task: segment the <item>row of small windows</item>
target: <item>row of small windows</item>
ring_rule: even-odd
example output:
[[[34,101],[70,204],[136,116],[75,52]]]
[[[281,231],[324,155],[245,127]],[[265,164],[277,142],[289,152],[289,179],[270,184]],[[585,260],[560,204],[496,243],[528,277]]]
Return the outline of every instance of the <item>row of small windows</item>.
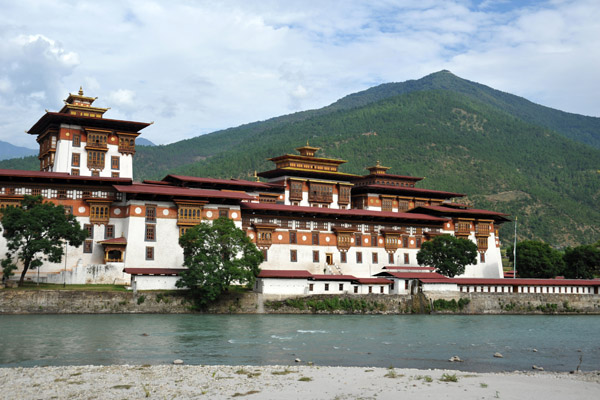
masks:
[[[290,262],[298,262],[298,251],[295,249],[290,249]],[[320,252],[317,250],[312,250],[312,263],[320,263]],[[378,253],[374,252],[371,255],[371,264],[379,264],[379,257]],[[340,263],[347,263],[347,252],[339,252],[340,259]],[[356,263],[359,264],[363,263],[363,252],[356,252]],[[332,254],[327,252],[326,256],[326,260],[327,264],[333,264]],[[394,253],[388,253],[388,264],[394,264]],[[404,253],[403,257],[404,264],[409,264],[410,260],[410,257],[408,253]],[[263,255],[266,255],[266,249],[263,253]],[[267,260],[265,257],[265,261]]]

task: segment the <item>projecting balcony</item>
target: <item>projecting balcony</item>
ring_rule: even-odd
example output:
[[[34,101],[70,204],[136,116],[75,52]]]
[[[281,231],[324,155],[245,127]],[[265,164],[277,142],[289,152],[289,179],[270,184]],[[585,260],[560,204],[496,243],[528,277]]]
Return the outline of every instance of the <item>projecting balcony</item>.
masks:
[[[318,194],[310,193],[309,196],[309,202],[327,203],[331,203],[333,200],[333,196],[329,194],[324,195],[322,194]]]
[[[120,153],[127,154],[134,154],[135,152],[135,146],[133,145],[124,145],[120,144],[118,148],[118,150]]]

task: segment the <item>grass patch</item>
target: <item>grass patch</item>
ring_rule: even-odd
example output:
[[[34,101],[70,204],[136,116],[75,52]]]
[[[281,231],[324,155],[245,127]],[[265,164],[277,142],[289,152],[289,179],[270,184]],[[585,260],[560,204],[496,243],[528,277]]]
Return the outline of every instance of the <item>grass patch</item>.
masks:
[[[466,298],[462,298],[457,301],[453,299],[449,301],[442,299],[438,299],[433,302],[433,306],[434,310],[446,310],[455,312],[463,310],[465,306],[470,303],[470,299]]]
[[[416,380],[422,380],[427,383],[429,383],[433,382],[433,380],[431,376],[427,375],[424,376],[420,375],[415,377]]]
[[[243,368],[241,368],[237,370],[236,369],[235,374],[241,375],[245,375],[249,378],[253,378],[261,375],[261,373],[259,372],[255,372],[249,371]]]
[[[129,389],[134,386],[132,385],[127,384],[123,385],[116,385],[110,388],[115,389]]]
[[[391,378],[398,378],[403,377],[406,375],[396,373],[396,371],[392,368],[394,367],[390,367],[389,369],[388,367],[388,371],[384,376],[384,377]]]
[[[317,298],[305,299],[303,298],[289,299],[282,301],[271,301],[265,302],[265,306],[273,310],[277,310],[284,306],[290,307],[300,310],[309,310],[313,312],[324,311],[368,312],[379,311],[386,311],[386,304],[371,300],[348,298],[342,298],[334,296],[328,296],[323,298]]]
[[[65,378],[58,378],[54,379],[54,382],[65,382],[68,380]]]
[[[445,382],[458,382],[458,378],[457,378],[456,374],[452,374],[444,373],[441,378],[439,378],[440,381]]]
[[[302,377],[297,380],[303,382],[308,382],[312,381],[312,378],[308,377]]]
[[[272,375],[287,375],[292,373],[296,373],[296,371],[289,370],[287,367],[285,370],[281,371],[271,371]]]
[[[250,391],[243,393],[236,392],[236,393],[231,396],[233,397],[238,397],[245,396],[253,394],[260,393],[260,391],[256,390],[250,390]]]
[[[488,384],[484,383],[480,383],[480,387],[483,388],[487,388],[488,386]]]
[[[69,375],[72,377],[77,376],[83,375],[82,374],[82,372],[77,372]]]

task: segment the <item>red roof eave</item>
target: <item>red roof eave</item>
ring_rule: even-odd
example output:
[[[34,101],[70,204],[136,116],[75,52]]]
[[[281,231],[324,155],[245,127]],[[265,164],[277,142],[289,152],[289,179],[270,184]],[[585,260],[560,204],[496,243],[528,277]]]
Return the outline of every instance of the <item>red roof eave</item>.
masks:
[[[114,186],[116,190],[123,193],[138,194],[164,195],[169,196],[175,196],[201,198],[221,198],[241,200],[254,200],[255,198],[245,193],[225,191],[204,189],[199,189],[176,187],[162,185],[142,184],[134,184],[129,186],[117,185]]]

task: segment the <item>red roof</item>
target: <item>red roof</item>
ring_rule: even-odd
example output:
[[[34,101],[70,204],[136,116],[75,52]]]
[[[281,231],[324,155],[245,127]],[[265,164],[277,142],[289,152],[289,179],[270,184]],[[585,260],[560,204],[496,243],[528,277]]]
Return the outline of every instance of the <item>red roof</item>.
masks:
[[[497,278],[493,279],[471,278],[453,278],[452,281],[460,285],[504,285],[508,286],[512,285],[527,286],[539,285],[546,286],[600,286],[600,280],[593,279],[589,280],[579,279],[547,279],[525,278]]]
[[[49,124],[56,123],[69,123],[86,127],[101,127],[110,128],[123,131],[136,132],[150,125],[149,123],[101,118],[92,117],[78,116],[55,112],[46,112],[30,129],[27,133],[36,135],[42,133]]]
[[[245,193],[215,190],[186,188],[161,185],[141,184],[137,183],[129,186],[119,185],[114,186],[117,191],[124,193],[159,195],[201,198],[222,198],[242,200],[254,200],[255,198]]]
[[[444,222],[448,219],[424,214],[412,213],[408,213],[388,212],[368,210],[358,209],[341,209],[327,208],[309,207],[267,203],[242,203],[241,207],[245,209],[271,211],[282,211],[302,213],[306,213],[349,216],[368,217],[374,217],[422,221],[433,222]]]
[[[313,275],[309,272],[305,270],[261,270],[258,276],[260,278],[272,278],[295,279],[307,279],[312,277]]]
[[[120,237],[118,238],[114,238],[101,241],[100,241],[97,243],[104,244],[113,244],[126,245],[127,243],[127,239],[124,237]]]
[[[126,273],[133,275],[177,275],[186,269],[180,268],[125,268],[123,271]]]
[[[428,189],[397,186],[376,184],[365,185],[357,186],[353,188],[353,192],[363,188],[371,189],[388,190],[386,191],[392,190],[395,192],[407,194],[433,195],[437,195],[439,197],[449,198],[452,197],[461,197],[466,196],[463,194],[436,190],[432,190]]]
[[[283,189],[282,185],[278,184],[273,184],[261,182],[256,182],[244,180],[236,179],[225,179],[211,178],[199,177],[185,176],[169,174],[162,180],[164,181],[173,180],[192,183],[208,184],[227,185],[245,187],[253,187],[259,189],[270,189],[274,188]]]
[[[385,284],[389,285],[393,283],[389,279],[381,278],[359,278],[355,280],[361,284]]]
[[[421,206],[413,209],[413,210],[417,210],[420,208],[433,210],[442,212],[447,213],[468,214],[479,215],[487,215],[504,216],[508,216],[509,214],[502,213],[488,210],[478,209],[463,209],[450,207],[440,206]]]
[[[129,178],[96,177],[88,176],[69,175],[71,174],[66,173],[39,171],[15,170],[9,169],[0,169],[0,177],[19,178],[31,178],[40,179],[38,178],[52,179],[82,181],[107,182],[113,184],[119,183],[124,184],[130,183],[133,181]]]
[[[408,176],[402,175],[398,175],[386,173],[384,174],[371,174],[365,175],[361,178],[363,179],[375,176],[375,177],[388,178],[402,179],[406,180],[419,181],[425,179],[421,177]]]

